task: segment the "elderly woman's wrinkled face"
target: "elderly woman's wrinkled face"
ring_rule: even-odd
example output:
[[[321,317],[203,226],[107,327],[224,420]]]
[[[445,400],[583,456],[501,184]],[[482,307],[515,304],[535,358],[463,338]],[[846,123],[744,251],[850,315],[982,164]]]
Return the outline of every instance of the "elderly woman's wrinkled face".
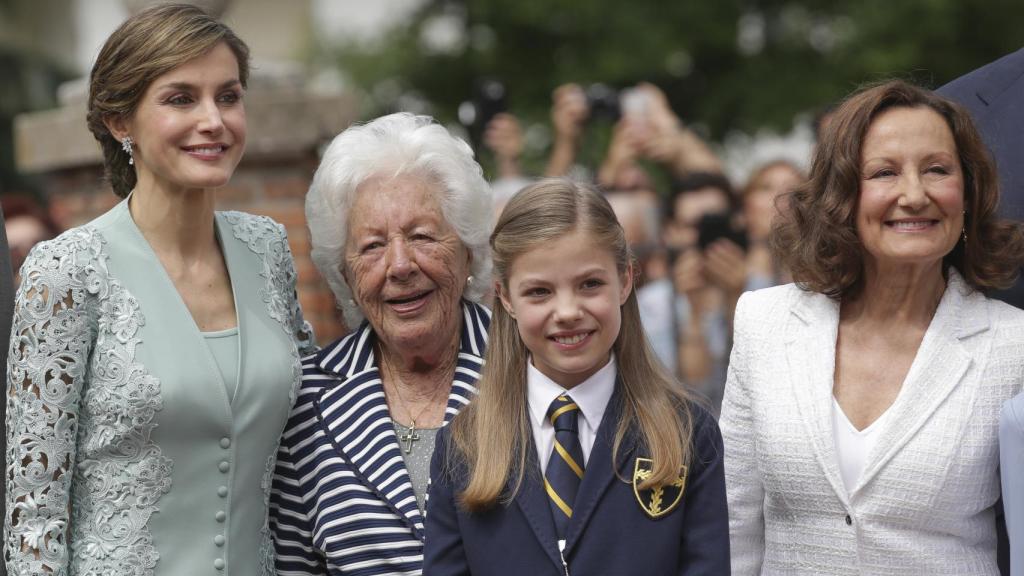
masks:
[[[869,260],[880,266],[937,263],[954,248],[963,230],[964,179],[954,138],[946,121],[936,112],[927,107],[911,108],[900,107],[888,110],[876,116],[867,131],[861,153],[861,172],[860,195],[856,219],[857,230]]]
[[[376,177],[366,180],[357,190],[354,202],[348,216],[348,233],[344,257],[344,274],[354,293],[356,302],[376,332],[383,346],[394,347],[395,352],[414,352],[425,347],[445,345],[452,339],[457,339],[461,316],[459,305],[470,267],[470,254],[442,213],[439,201],[442,187],[432,179],[415,173],[390,178]]]

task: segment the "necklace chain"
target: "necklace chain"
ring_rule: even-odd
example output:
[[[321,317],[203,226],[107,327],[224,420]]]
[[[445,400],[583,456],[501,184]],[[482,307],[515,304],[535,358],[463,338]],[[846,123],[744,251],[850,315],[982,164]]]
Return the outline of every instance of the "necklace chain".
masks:
[[[440,383],[430,395],[424,407],[414,416],[405,401],[400,390],[400,386],[391,369],[385,365],[385,370],[391,376],[392,384],[396,396],[401,406],[411,421],[411,428],[416,429],[417,423],[426,411],[433,407],[439,395],[439,392],[445,389],[446,387],[444,382]],[[393,415],[391,418],[397,422]]]

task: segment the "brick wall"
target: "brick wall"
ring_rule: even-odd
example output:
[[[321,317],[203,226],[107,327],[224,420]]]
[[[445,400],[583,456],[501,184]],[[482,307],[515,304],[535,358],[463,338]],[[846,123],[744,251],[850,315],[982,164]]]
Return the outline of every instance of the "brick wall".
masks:
[[[229,185],[218,191],[218,209],[243,211],[268,216],[286,227],[297,270],[299,300],[306,318],[313,326],[318,342],[324,345],[345,334],[346,330],[330,290],[310,260],[310,243],[304,215],[304,197],[317,164],[317,158],[312,157],[283,161],[265,161],[242,164],[236,171]],[[119,200],[101,180],[101,168],[89,167],[51,172],[45,177],[44,184],[50,204],[50,211],[56,223],[63,229],[86,223],[115,205]]]

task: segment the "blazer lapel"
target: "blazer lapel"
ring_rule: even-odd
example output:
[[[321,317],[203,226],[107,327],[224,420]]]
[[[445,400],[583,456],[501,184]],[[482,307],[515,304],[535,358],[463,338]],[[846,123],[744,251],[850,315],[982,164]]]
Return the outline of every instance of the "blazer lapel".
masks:
[[[356,333],[338,346],[325,349],[318,358],[321,369],[333,373],[343,381],[337,385],[325,388],[315,402],[318,420],[339,457],[348,462],[358,476],[395,514],[404,519],[419,539],[424,539],[424,518],[419,509],[388,407],[374,351],[375,333],[365,320]],[[459,354],[454,379],[447,403],[443,424],[447,425],[458,411],[476,394],[475,382],[479,378],[490,313],[480,305],[464,301],[462,329]]]
[[[960,385],[971,363],[971,357],[961,340],[988,330],[989,325],[988,310],[981,295],[973,294],[956,271],[950,268],[947,288],[931,322],[895,402],[889,409],[893,414],[886,414],[887,421],[873,450],[869,453],[864,471],[853,492],[855,493],[873,479],[891,458],[906,445],[954,390]]]
[[[378,369],[374,367],[356,375],[337,386],[325,388],[315,402],[318,421],[335,449],[336,454],[348,463],[356,474],[395,514],[404,519],[419,539],[423,538],[423,518],[419,510],[390,415]]]
[[[802,291],[792,309],[795,325],[794,336],[785,346],[789,373],[793,375],[792,393],[817,461],[834,491],[844,504],[848,504],[848,496],[840,474],[835,448],[831,417],[836,350],[839,316],[839,304],[825,295]]]
[[[569,555],[605,493],[616,479],[616,470],[626,478],[626,464],[634,450],[635,441],[624,441],[614,463],[612,462],[614,440],[621,414],[620,393],[616,382],[616,390],[610,399],[605,413],[599,426],[596,436],[576,498],[572,517],[569,524],[565,554]]]
[[[543,486],[543,479],[537,457],[537,450],[531,435],[527,449],[527,468],[521,485],[513,498],[515,503],[523,513],[529,526],[540,545],[560,572],[563,568],[557,542],[557,537],[548,497]],[[509,489],[514,486],[510,480]]]

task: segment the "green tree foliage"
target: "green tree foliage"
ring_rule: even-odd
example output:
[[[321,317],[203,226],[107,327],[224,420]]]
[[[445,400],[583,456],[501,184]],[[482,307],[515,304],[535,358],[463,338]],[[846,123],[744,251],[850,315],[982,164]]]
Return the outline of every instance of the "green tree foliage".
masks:
[[[501,79],[509,89],[509,105],[522,116],[539,119],[547,114],[552,88],[564,82],[604,82],[621,87],[646,79],[663,87],[683,117],[708,126],[715,137],[731,129],[752,130],[764,126],[786,129],[795,115],[835,101],[863,82],[898,74],[935,87],[983,64],[1024,46],[1024,5],[1018,0],[762,0],[738,1],[680,0],[468,0],[428,2],[405,24],[371,47],[345,44],[335,56],[356,83],[371,90],[387,80],[392,87],[369,113],[376,113],[396,105],[387,95],[407,90],[426,100],[437,117],[454,120],[458,103],[471,97],[474,80],[483,76]],[[445,49],[432,49],[424,39],[439,19],[454,23],[463,37]]]

